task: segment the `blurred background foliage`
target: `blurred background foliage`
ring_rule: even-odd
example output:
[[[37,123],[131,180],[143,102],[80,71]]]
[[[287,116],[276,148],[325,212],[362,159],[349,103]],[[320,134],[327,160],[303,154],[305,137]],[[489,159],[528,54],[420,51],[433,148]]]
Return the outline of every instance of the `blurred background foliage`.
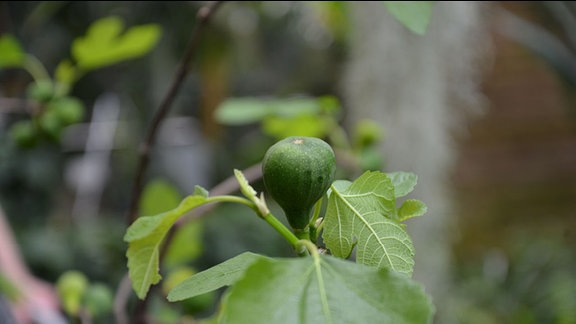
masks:
[[[77,269],[91,279],[115,287],[126,270],[123,236],[139,144],[184,52],[200,2],[2,1],[0,5],[0,34],[13,34],[28,53],[33,53],[52,75],[61,60],[71,57],[70,44],[85,33],[92,22],[107,16],[121,17],[127,27],[155,23],[163,30],[157,45],[144,56],[95,70],[82,76],[69,93],[81,100],[85,110],[82,120],[64,128],[58,141],[46,141],[30,149],[17,147],[7,131],[18,121],[29,119],[22,102],[32,78],[23,69],[0,69],[0,202],[15,231],[26,261],[36,275],[54,283],[65,270]],[[459,158],[453,178],[458,206],[458,239],[454,246],[454,296],[443,304],[461,323],[576,323],[576,231],[576,130],[574,122],[574,85],[569,77],[573,71],[554,60],[557,56],[537,50],[548,44],[543,39],[516,39],[494,15],[490,17],[494,47],[493,66],[487,71],[483,87],[489,106],[484,116],[470,123],[467,136],[460,139]],[[277,139],[298,132],[329,138],[338,147],[354,152],[357,162],[339,161],[353,175],[362,169],[384,169],[386,158],[370,148],[385,132],[372,122],[344,128],[348,108],[341,101],[340,79],[347,56],[349,25],[346,2],[279,2],[229,2],[223,6],[204,35],[201,51],[161,133],[153,153],[149,189],[142,202],[144,211],[152,213],[169,208],[199,185],[209,189],[231,175],[232,168],[244,169],[260,161],[267,147]],[[175,285],[179,276],[199,271],[247,250],[278,256],[290,255],[291,250],[248,210],[222,205],[184,227],[170,254],[167,285]],[[572,56],[576,55],[576,44],[570,43],[570,31],[552,5],[541,2],[498,2],[493,5],[505,9],[565,44]],[[117,118],[99,120],[111,130],[114,139],[107,145],[87,152],[86,144],[98,106],[117,106]],[[175,319],[182,313],[205,314],[212,312],[214,296],[192,304],[169,308],[160,299],[152,304],[160,319]],[[576,10],[569,4],[562,8],[574,19]],[[84,173],[92,174],[97,180],[81,180]],[[264,190],[261,181],[253,184],[257,191]],[[87,195],[93,200],[78,202]]]

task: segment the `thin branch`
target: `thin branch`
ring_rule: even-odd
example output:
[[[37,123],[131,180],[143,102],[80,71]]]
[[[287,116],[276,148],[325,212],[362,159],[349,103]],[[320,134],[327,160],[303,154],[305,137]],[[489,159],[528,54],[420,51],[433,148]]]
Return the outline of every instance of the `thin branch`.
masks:
[[[139,149],[139,156],[136,174],[132,189],[132,197],[130,206],[127,217],[127,222],[129,226],[137,217],[139,212],[138,207],[144,184],[144,179],[150,160],[151,149],[154,144],[162,122],[168,114],[177,95],[188,73],[189,73],[192,60],[198,50],[203,29],[209,22],[211,18],[224,1],[215,1],[207,4],[200,8],[197,13],[195,22],[191,34],[191,38],[186,51],[170,87],[154,116],[147,134]],[[133,322],[145,322],[145,316],[147,305],[147,299],[138,303],[136,313]],[[115,306],[117,320],[120,323],[125,323],[127,317],[124,312],[126,307],[118,307],[127,305],[127,300],[119,300]]]
[[[40,105],[36,101],[30,100],[21,99],[13,98],[0,98],[0,113],[4,114],[5,113],[26,113],[32,115],[41,109]]]
[[[172,105],[189,71],[192,60],[198,49],[202,31],[223,1],[215,1],[209,3],[198,10],[190,41],[187,49],[174,78],[172,84],[157,111],[144,141],[139,148],[139,163],[137,167],[136,174],[132,190],[132,199],[126,223],[130,224],[137,218],[139,202],[143,187],[144,177],[150,161],[150,155],[152,147],[155,142],[160,125],[169,112]]]
[[[236,177],[232,175],[215,186],[210,190],[210,196],[215,196],[231,194],[238,191],[240,187]],[[208,212],[218,205],[213,204],[202,206],[192,211],[180,219],[175,225],[180,226],[187,221],[193,219],[197,219],[201,217]],[[258,163],[243,170],[242,172],[248,182],[252,182],[257,180],[262,177],[262,170],[261,163]]]

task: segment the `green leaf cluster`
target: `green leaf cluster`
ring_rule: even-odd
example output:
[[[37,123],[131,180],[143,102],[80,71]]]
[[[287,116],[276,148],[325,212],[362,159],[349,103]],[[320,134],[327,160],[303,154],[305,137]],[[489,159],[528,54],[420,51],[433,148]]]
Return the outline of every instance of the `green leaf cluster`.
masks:
[[[232,286],[223,299],[221,311],[217,319],[218,323],[355,323],[359,322],[424,323],[429,321],[433,312],[433,307],[421,287],[409,279],[386,269],[364,266],[330,256],[315,254],[311,257],[294,259],[270,258],[247,252],[193,276],[176,287],[168,296],[169,301],[178,301],[190,298],[227,286]]]
[[[411,217],[422,215],[426,212],[426,205],[416,200],[407,200],[400,208],[396,208],[396,199],[406,195],[414,189],[417,179],[415,174],[401,172],[388,174],[368,171],[353,182],[340,181],[331,186],[327,210],[324,221],[323,239],[326,245],[333,255],[343,258],[347,258],[351,255],[353,248],[357,247],[356,261],[365,265],[388,268],[392,270],[409,275],[413,272],[414,258],[414,250],[412,242],[401,221]]]
[[[340,107],[337,99],[331,96],[323,96],[316,98],[288,98],[284,99],[258,98],[232,98],[225,101],[216,109],[215,116],[217,121],[226,125],[242,125],[260,122],[264,133],[278,139],[294,136],[305,136],[322,138],[329,134],[336,124],[336,120]]]
[[[20,45],[18,41],[14,36],[9,34],[5,34],[0,37],[0,68],[17,67],[21,67],[24,63],[25,58],[25,54]]]
[[[33,110],[31,120],[23,120],[13,125],[10,131],[13,140],[22,147],[29,148],[34,146],[41,140],[46,139],[57,142],[64,127],[78,122],[83,118],[85,109],[83,103],[78,99],[69,95],[73,84],[87,72],[144,55],[154,47],[160,38],[161,30],[158,25],[152,24],[131,27],[123,33],[124,23],[119,17],[112,16],[103,18],[91,24],[86,35],[74,40],[72,46],[72,59],[64,59],[58,64],[52,78],[48,73],[45,67],[34,55],[26,53],[20,43],[14,36],[8,34],[0,36],[0,68],[21,68],[29,72],[34,80],[29,86],[27,92],[27,98],[37,105]]]
[[[128,229],[123,239],[129,243],[127,253],[129,273],[134,289],[138,297],[145,298],[150,286],[159,282],[161,278],[159,271],[159,256],[161,244],[170,229],[178,219],[189,211],[208,202],[208,197],[201,195],[187,196],[176,208],[154,216],[142,217],[138,218]]]
[[[247,269],[243,278],[235,283],[224,300],[218,323],[409,323],[426,323],[430,321],[433,309],[428,299],[420,286],[411,280],[385,269],[364,266],[326,255],[315,255],[311,257],[295,259],[276,259],[260,258]]]
[[[213,267],[197,273],[182,281],[169,291],[167,297],[171,303],[200,297],[231,285],[222,300],[220,310],[213,320],[219,323],[290,323],[294,322],[313,323],[344,323],[369,322],[424,323],[430,321],[434,311],[430,300],[421,287],[406,276],[412,271],[414,250],[411,242],[400,221],[423,214],[426,208],[424,204],[414,199],[407,200],[397,209],[396,200],[412,191],[416,183],[416,176],[410,173],[395,173],[367,172],[355,181],[337,181],[332,185],[324,225],[324,240],[334,256],[322,255],[312,241],[300,240],[282,230],[283,225],[269,219],[276,219],[267,208],[265,202],[249,184],[241,172],[236,170],[235,175],[246,198],[227,196],[208,197],[206,189],[199,188],[174,209],[152,216],[139,218],[127,231],[125,239],[129,244],[127,255],[130,278],[137,296],[144,299],[150,286],[160,281],[159,264],[159,248],[170,227],[184,214],[194,208],[210,202],[238,202],[250,207],[291,242],[295,248],[304,247],[311,253],[299,253],[303,258],[290,259],[272,258],[248,252],[239,255]],[[344,261],[354,246],[358,246],[357,262]]]
[[[150,51],[157,42],[161,34],[161,30],[159,26],[154,24],[150,24],[132,27],[123,34],[124,24],[120,17],[113,16],[103,18],[95,22],[90,26],[86,35],[75,40],[72,45],[72,54],[79,68],[86,71],[114,64],[126,60],[135,58],[143,55]]]
[[[103,283],[95,282],[89,282],[89,280],[83,273],[76,270],[70,270],[63,273],[58,279],[56,283],[56,291],[65,313],[74,318],[78,318],[88,315],[93,318],[103,317],[107,315],[112,311],[113,303],[113,295],[111,289]]]

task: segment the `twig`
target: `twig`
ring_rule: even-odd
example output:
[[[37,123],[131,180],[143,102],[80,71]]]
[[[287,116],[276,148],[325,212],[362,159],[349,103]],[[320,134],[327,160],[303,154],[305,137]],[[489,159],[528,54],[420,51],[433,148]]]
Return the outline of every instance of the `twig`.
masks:
[[[210,196],[214,196],[231,194],[238,191],[240,187],[236,177],[232,175],[215,186],[210,190]],[[194,210],[183,217],[176,223],[176,226],[180,226],[187,221],[193,219],[198,219],[218,205],[211,204],[209,205],[202,206]],[[257,180],[262,177],[262,167],[260,162],[243,170],[242,172],[248,182],[252,182]]]
[[[214,1],[205,5],[198,10],[192,32],[190,41],[171,85],[169,89],[154,116],[150,127],[144,141],[140,146],[138,164],[135,178],[132,189],[132,197],[130,206],[127,217],[127,223],[130,224],[137,218],[139,201],[143,189],[144,177],[150,161],[150,153],[156,139],[161,123],[168,114],[173,103],[186,77],[189,72],[192,60],[198,49],[203,29],[208,23],[223,1]],[[134,318],[134,322],[139,322],[144,321],[147,303],[147,300],[140,301]],[[125,314],[125,307],[120,308],[115,304],[116,315],[118,323],[125,323],[127,317]],[[127,304],[127,300],[116,300],[117,304],[124,306]]]
[[[212,16],[224,1],[214,1],[200,8],[197,14],[195,24],[192,31],[192,35],[187,49],[174,78],[172,84],[157,111],[144,141],[139,148],[139,163],[137,167],[136,174],[132,190],[132,198],[127,220],[129,225],[137,218],[138,212],[138,206],[143,187],[144,178],[150,159],[150,155],[151,149],[156,139],[160,124],[167,115],[185,78],[189,72],[191,63],[199,45],[201,33],[204,27],[209,21]]]
[[[178,228],[179,228],[187,222],[196,219],[200,218],[217,206],[218,205],[213,204],[202,206],[188,213],[182,217],[171,227],[164,240],[159,257],[161,261],[165,255],[166,251]],[[226,179],[215,186],[210,191],[210,196],[215,196],[231,194],[239,190],[240,186],[235,176],[231,176]],[[254,181],[262,177],[261,163],[258,163],[242,171],[247,181],[250,182]]]
[[[30,100],[19,99],[11,98],[0,98],[0,113],[27,113],[31,115],[40,110],[40,106],[37,102]]]

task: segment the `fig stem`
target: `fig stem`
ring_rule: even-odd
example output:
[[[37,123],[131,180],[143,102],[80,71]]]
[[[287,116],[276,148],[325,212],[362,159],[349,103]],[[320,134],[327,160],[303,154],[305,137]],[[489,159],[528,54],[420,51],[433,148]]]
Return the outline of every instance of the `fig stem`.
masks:
[[[291,244],[294,248],[296,252],[299,256],[303,256],[308,255],[307,249],[303,249],[300,243],[300,239],[293,233],[282,223],[271,213],[266,214],[268,215],[261,215],[264,220],[270,225]]]

